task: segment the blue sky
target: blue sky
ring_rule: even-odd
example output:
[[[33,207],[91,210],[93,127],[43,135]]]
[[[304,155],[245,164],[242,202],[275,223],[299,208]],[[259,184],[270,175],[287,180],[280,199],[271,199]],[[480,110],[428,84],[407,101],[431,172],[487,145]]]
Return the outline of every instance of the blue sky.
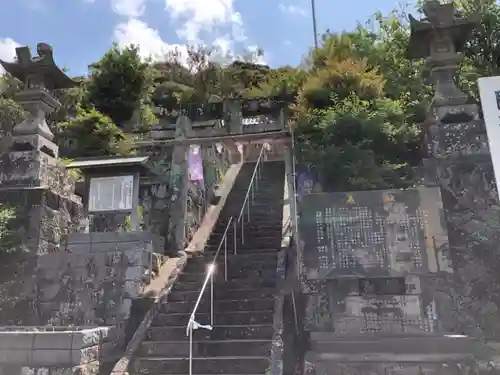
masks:
[[[11,60],[14,55],[14,48],[19,45],[30,45],[34,51],[37,42],[46,42],[53,45],[56,63],[69,69],[70,74],[78,75],[86,73],[88,64],[99,59],[115,39],[122,46],[132,43],[139,45],[143,55],[159,59],[168,51],[174,48],[182,50],[186,44],[204,43],[217,46],[219,50],[237,55],[245,51],[252,51],[259,47],[265,51],[264,61],[272,66],[297,65],[313,42],[310,0],[0,0],[0,58]],[[388,12],[399,5],[397,0],[316,0],[318,31],[333,30],[338,31],[352,29],[358,21],[364,22],[376,11]]]

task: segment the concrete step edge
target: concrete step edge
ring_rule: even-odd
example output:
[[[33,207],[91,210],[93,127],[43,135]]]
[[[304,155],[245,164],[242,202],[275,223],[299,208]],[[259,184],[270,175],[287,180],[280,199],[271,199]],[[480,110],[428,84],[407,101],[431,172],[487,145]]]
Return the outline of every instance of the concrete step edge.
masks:
[[[217,316],[226,315],[246,314],[259,313],[274,313],[274,310],[248,310],[250,311],[244,310],[239,310],[237,311],[228,311],[220,312],[216,313]],[[158,315],[180,316],[192,315],[191,314],[191,312],[181,313],[172,312],[168,312],[162,313],[161,311]],[[208,315],[211,313],[207,313],[200,312],[196,313],[200,315],[203,314]]]
[[[238,339],[216,340],[201,340],[193,339],[193,343],[210,344],[233,343],[271,343],[273,339]],[[146,340],[142,343],[155,344],[180,344],[189,343],[186,336],[186,340],[174,340],[170,341],[160,340],[156,341],[150,340]]]
[[[254,359],[263,359],[267,360],[270,358],[267,356],[224,356],[218,357],[193,357],[193,359],[198,360],[239,360],[243,359],[247,360]],[[158,356],[152,357],[138,356],[135,360],[152,360],[154,361],[163,360],[167,361],[172,360],[187,360],[190,358],[184,357],[156,357]]]
[[[265,327],[267,328],[271,328],[274,326],[271,324],[249,324],[247,325],[214,325],[213,328],[214,330],[218,328],[230,328],[228,329],[235,328],[250,328],[248,327],[255,328],[261,328]],[[164,329],[177,328],[177,329],[181,328],[186,329],[186,325],[176,326],[170,325],[167,327],[152,327],[149,329]]]
[[[263,290],[268,292],[275,291],[277,290],[274,288],[267,288],[264,287],[260,288],[238,288],[226,290],[223,291],[229,291],[234,292],[238,291],[242,292],[259,291]],[[174,288],[171,292],[188,293],[192,293],[199,292],[199,290],[176,290],[175,287]],[[214,288],[216,292],[217,290],[217,285],[214,285]],[[216,299],[217,301],[221,301],[221,299]]]
[[[261,298],[257,299],[236,299],[238,300],[230,299],[214,299],[214,302],[246,302],[265,301],[274,301],[274,298]],[[167,306],[171,303],[192,303],[196,301],[194,300],[190,300],[192,301],[169,301],[167,302]]]

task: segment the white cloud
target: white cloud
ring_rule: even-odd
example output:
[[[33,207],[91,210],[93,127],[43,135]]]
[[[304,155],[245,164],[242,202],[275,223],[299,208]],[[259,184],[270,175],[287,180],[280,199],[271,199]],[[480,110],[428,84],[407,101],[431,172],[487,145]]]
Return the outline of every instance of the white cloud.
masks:
[[[267,65],[267,63],[265,53],[260,53],[262,52],[258,46],[256,45],[252,45],[248,47],[247,46],[247,50],[250,55],[246,58],[250,57],[251,62],[255,63],[256,64]]]
[[[135,18],[139,17],[143,15],[145,11],[145,4],[146,0],[111,0],[111,5],[114,12],[118,14],[126,17]]]
[[[279,7],[282,12],[288,13],[294,15],[305,16],[307,15],[307,11],[304,9],[295,5],[289,4],[290,5],[286,5],[281,3],[280,2]]]
[[[216,39],[213,43],[213,46],[215,50],[216,54],[218,54],[223,58],[227,56],[231,53],[233,46],[233,44],[230,39],[226,36],[227,37],[220,37]]]
[[[180,27],[176,31],[180,38],[188,44],[198,44],[215,48],[214,59],[228,62],[226,58],[233,58],[238,57],[236,51],[243,49],[256,57],[252,60],[258,63],[265,63],[263,56],[256,56],[256,46],[245,47],[247,39],[241,14],[234,9],[234,0],[164,0],[166,12],[174,22],[179,22]],[[141,55],[159,61],[164,60],[167,55],[176,51],[180,56],[181,61],[186,61],[187,51],[187,46],[183,44],[170,44],[162,39],[158,30],[149,27],[147,23],[137,18],[144,14],[146,0],[111,0],[114,12],[129,17],[128,21],[119,24],[114,31],[114,38],[120,47],[133,44],[139,46]]]
[[[124,47],[132,44],[138,46],[141,54],[144,58],[151,58],[154,60],[159,61],[164,60],[167,54],[177,52],[180,54],[181,62],[186,56],[186,46],[178,44],[169,44],[160,37],[158,30],[151,28],[144,22],[140,20],[132,18],[128,22],[119,24],[114,31],[114,38],[120,47]]]
[[[16,48],[22,46],[11,38],[3,38],[1,39],[0,40],[0,59],[6,61],[12,61],[14,60],[16,55],[15,50]],[[4,73],[4,69],[0,66],[0,75]]]
[[[234,9],[234,0],[165,0],[166,9],[174,20],[182,22],[182,26],[177,31],[179,36],[191,43],[199,43],[201,39],[201,32],[206,31],[211,32],[216,28],[222,26],[230,26],[233,40],[242,41],[246,39],[241,15]]]

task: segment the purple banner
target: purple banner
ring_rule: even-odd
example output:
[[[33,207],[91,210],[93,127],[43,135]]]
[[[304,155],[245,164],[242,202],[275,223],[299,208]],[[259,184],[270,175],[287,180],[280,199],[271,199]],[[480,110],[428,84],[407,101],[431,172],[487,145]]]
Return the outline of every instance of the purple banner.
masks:
[[[189,150],[188,157],[188,175],[190,181],[202,181],[204,180],[202,159],[201,150],[200,146],[196,145],[191,145]]]
[[[299,201],[306,195],[311,194],[315,181],[314,174],[309,171],[308,169],[304,168],[297,168],[298,170],[296,173],[296,186],[298,199]]]

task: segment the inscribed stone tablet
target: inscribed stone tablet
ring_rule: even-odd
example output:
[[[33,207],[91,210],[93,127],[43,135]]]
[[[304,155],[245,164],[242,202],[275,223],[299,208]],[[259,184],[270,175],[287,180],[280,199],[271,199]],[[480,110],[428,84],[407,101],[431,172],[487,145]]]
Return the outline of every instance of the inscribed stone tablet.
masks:
[[[133,176],[116,176],[110,177],[91,178],[89,200],[89,212],[114,211],[132,210]]]

